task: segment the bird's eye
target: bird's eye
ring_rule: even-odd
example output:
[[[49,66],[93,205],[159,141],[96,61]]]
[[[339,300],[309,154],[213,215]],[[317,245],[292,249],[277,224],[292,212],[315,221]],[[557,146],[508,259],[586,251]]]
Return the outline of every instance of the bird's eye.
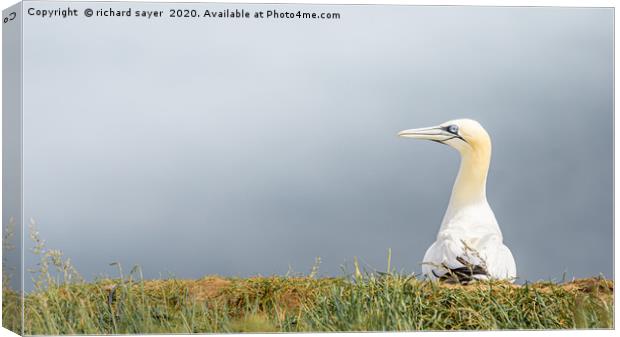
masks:
[[[459,129],[457,125],[449,125],[447,129],[450,133],[457,134]]]

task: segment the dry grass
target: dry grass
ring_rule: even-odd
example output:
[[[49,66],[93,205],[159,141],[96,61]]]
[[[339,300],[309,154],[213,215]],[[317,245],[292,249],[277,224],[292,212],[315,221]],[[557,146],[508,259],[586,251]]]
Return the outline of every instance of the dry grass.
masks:
[[[26,298],[26,334],[88,334],[236,332],[371,331],[398,330],[539,329],[613,328],[613,281],[594,278],[577,280],[564,284],[546,282],[520,286],[502,282],[482,282],[464,286],[446,285],[398,275],[367,275],[356,279],[334,278],[286,277],[224,278],[213,276],[197,280],[152,280],[104,279],[94,283],[60,284],[29,294]]]
[[[519,285],[498,281],[477,282],[466,286],[437,283],[389,272],[362,274],[356,265],[354,277],[316,278],[316,270],[303,277],[270,276],[241,279],[210,276],[195,280],[177,279],[143,280],[140,268],[135,267],[125,276],[119,266],[119,277],[87,282],[82,279],[68,260],[55,250],[47,250],[35,231],[35,251],[41,258],[38,269],[32,271],[36,289],[24,297],[24,333],[31,335],[70,334],[197,333],[222,332],[267,332],[460,330],[612,328],[614,282],[601,278],[581,279],[566,283],[541,282]],[[3,291],[3,325],[14,331],[20,331],[18,313],[19,296],[6,287]]]

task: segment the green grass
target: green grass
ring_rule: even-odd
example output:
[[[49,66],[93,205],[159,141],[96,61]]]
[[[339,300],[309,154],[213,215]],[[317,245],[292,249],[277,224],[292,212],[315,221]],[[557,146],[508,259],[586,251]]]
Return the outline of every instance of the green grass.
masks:
[[[126,276],[119,267],[119,278],[101,279],[90,283],[83,280],[67,260],[57,251],[44,249],[42,241],[36,241],[41,260],[38,269],[33,271],[35,290],[26,295],[24,300],[25,312],[24,333],[32,335],[61,334],[199,333],[218,332],[247,332],[370,331],[529,329],[613,328],[613,281],[597,278],[577,280],[566,283],[540,282],[524,285],[515,285],[500,281],[479,282],[467,286],[440,284],[394,273],[372,273],[363,275],[356,266],[355,276],[335,278],[317,278],[315,269],[310,275],[294,277],[275,276],[246,278],[224,278],[212,276],[196,280],[169,279],[143,280],[140,269],[136,267]],[[17,296],[8,289],[3,289],[3,324],[11,330],[19,331],[19,319],[14,317]]]
[[[57,284],[27,295],[25,299],[25,334],[106,334],[155,333],[254,332],[357,331],[499,329],[542,329],[613,328],[613,282],[602,279],[586,279],[564,284],[542,283],[518,286],[503,282],[483,282],[466,286],[449,286],[398,275],[368,276],[362,278],[260,277],[244,279],[209,277],[198,280],[156,280],[106,279],[91,283]]]

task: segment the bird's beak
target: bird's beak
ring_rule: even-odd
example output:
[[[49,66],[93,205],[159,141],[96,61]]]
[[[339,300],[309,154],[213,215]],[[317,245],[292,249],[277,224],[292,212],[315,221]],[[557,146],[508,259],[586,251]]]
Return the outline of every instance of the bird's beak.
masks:
[[[454,138],[454,135],[445,130],[443,127],[437,126],[432,127],[404,130],[399,132],[398,136],[402,137],[419,139],[423,139],[430,140],[438,142],[442,142],[449,139]]]

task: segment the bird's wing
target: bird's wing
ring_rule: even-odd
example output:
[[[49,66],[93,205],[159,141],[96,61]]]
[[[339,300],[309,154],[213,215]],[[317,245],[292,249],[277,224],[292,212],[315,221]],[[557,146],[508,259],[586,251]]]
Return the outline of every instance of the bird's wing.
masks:
[[[466,241],[452,238],[445,238],[435,242],[427,251],[424,258],[422,267],[423,273],[432,279],[448,280],[452,279],[461,283],[467,283],[474,279],[486,279],[490,278],[503,279],[513,279],[516,275],[516,267],[511,253],[507,247],[501,243],[501,239],[492,238],[478,241],[473,244]]]
[[[427,251],[424,258],[422,267],[423,273],[433,279],[437,279],[444,280],[451,277],[460,282],[460,278],[467,282],[475,278],[481,278],[487,276],[486,266],[480,258],[468,251],[464,243],[453,240],[437,240]]]
[[[489,274],[492,278],[499,279],[507,279],[513,281],[516,277],[516,266],[514,258],[509,248],[500,242],[499,244],[485,246],[483,253],[487,262]]]

